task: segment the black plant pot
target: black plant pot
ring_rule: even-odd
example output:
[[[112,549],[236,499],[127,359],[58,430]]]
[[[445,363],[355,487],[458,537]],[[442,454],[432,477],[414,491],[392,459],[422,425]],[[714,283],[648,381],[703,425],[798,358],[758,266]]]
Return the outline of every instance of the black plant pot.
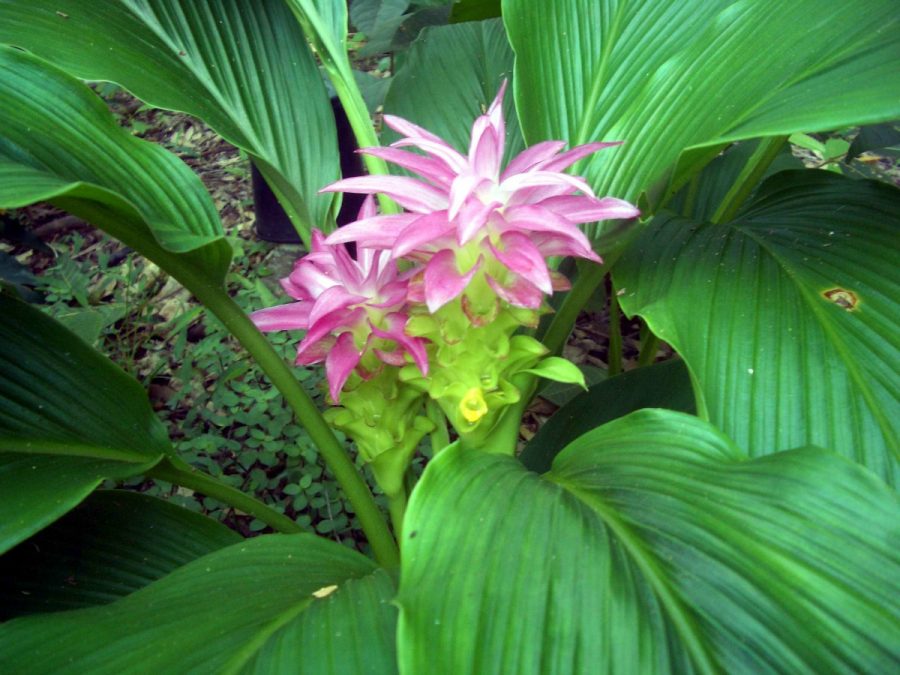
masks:
[[[251,175],[256,217],[256,232],[259,239],[276,243],[300,243],[301,240],[289,218],[257,168],[251,162]],[[331,104],[336,124],[341,173],[345,178],[363,175],[363,166],[359,156],[356,152],[357,146],[349,121],[337,97],[331,97]],[[344,194],[342,204],[337,217],[338,226],[354,221],[365,196],[353,194]]]

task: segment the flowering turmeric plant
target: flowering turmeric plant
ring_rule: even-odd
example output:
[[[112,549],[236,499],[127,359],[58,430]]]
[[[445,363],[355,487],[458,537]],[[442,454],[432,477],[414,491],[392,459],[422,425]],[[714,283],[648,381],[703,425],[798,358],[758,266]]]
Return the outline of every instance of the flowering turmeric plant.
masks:
[[[888,0],[824,9],[810,0],[791,3],[503,1],[502,16],[428,29],[413,43],[389,86],[379,140],[347,57],[347,4],[334,0],[119,0],[0,0],[0,209],[48,200],[109,232],[168,271],[231,331],[289,404],[353,507],[368,542],[361,552],[310,534],[282,512],[190,466],[175,451],[139,384],[46,315],[8,293],[0,294],[0,564],[0,669],[4,672],[313,672],[317,673],[888,672],[899,658],[897,448],[898,283],[894,254],[900,207],[895,186],[796,166],[785,141],[789,135],[888,122],[899,117],[896,12]],[[309,249],[283,282],[287,303],[244,315],[225,289],[231,252],[211,200],[189,168],[174,156],[123,131],[80,79],[116,81],[150,104],[198,115],[255,162]],[[521,448],[521,417],[544,379],[583,386],[581,370],[559,355],[575,320],[590,299],[600,297],[610,306],[609,376],[565,405]],[[278,532],[244,540],[204,516],[125,490],[94,491],[102,482],[143,475],[169,481],[251,513]],[[366,162],[367,176],[341,178],[321,66],[340,98]],[[639,367],[616,375],[619,311],[644,321]],[[321,413],[296,378],[298,368],[325,368],[329,406]],[[368,195],[356,222],[337,230],[333,221],[341,191]],[[261,331],[297,330],[296,363],[282,362]],[[354,0],[356,16],[414,12],[424,2],[379,8]],[[383,514],[359,468],[366,463],[390,506]],[[414,453],[429,445],[431,458],[418,481],[408,468]],[[678,358],[653,365],[661,339]],[[473,4],[462,0],[450,16],[472,17]]]

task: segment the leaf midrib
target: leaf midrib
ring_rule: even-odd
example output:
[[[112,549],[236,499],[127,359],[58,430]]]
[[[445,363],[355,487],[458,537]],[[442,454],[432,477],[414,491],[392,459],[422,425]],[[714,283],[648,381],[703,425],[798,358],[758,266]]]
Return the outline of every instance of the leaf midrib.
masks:
[[[613,533],[636,564],[665,610],[682,641],[692,661],[701,673],[711,674],[721,672],[711,655],[711,646],[696,626],[690,611],[672,588],[653,558],[644,547],[639,538],[600,498],[565,479],[551,473],[543,475],[543,478],[559,486],[593,511]]]

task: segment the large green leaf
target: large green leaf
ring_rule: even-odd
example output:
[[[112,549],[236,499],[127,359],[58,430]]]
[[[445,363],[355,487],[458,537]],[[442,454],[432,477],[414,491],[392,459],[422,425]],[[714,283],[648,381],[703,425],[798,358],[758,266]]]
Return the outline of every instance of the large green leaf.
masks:
[[[102,227],[117,238],[159,261],[162,256],[182,261],[182,266],[217,283],[223,278],[230,259],[230,247],[225,242],[216,211],[200,180],[181,161],[158,146],[139,140],[118,126],[103,103],[83,84],[32,55],[0,45],[0,208],[14,208],[42,200],[52,200],[58,205]]]
[[[0,625],[0,668],[3,672],[120,673],[138,668],[144,672],[235,672],[251,665],[270,673],[305,672],[307,664],[326,664],[315,673],[391,672],[396,611],[388,602],[394,585],[372,561],[341,545],[310,535],[268,535],[240,543],[202,557],[115,603],[96,608],[20,618]],[[339,670],[344,664],[363,663],[369,670]],[[314,643],[320,655],[298,651]]]
[[[900,288],[895,255],[900,212],[900,195],[895,188],[874,182],[854,181],[826,172],[801,171],[778,174],[762,186],[758,199],[735,222],[714,225],[663,215],[656,217],[613,270],[623,308],[629,315],[640,314],[658,336],[672,345],[684,358],[696,383],[699,410],[752,456],[809,444],[830,448],[869,467],[890,483],[896,484],[900,382]]]
[[[26,48],[84,79],[116,81],[153,106],[186,112],[201,118],[231,143],[249,152],[300,231],[307,235],[310,227],[327,227],[332,196],[316,194],[322,186],[340,177],[334,119],[320,74],[301,31],[282,0],[113,0],[4,0],[0,2],[0,41]],[[39,95],[40,102],[49,109],[58,106],[52,90]]]
[[[501,22],[498,19],[425,29],[410,48],[405,65],[394,78],[384,104],[385,112],[409,119],[441,137],[462,152],[468,152],[472,121],[490,105],[504,79],[512,80],[513,56]],[[507,160],[524,148],[511,96],[506,94],[505,117],[507,131],[505,156]]]
[[[73,508],[106,477],[122,477],[140,473],[155,464],[170,448],[166,433],[138,383],[53,320],[27,304],[0,293],[0,495],[0,552],[7,550]]]
[[[164,576],[175,569],[201,556],[241,540],[240,536],[217,521],[162,500],[137,493],[119,490],[95,492],[71,512],[0,558],[0,576],[5,582],[0,588],[0,621],[26,614],[74,609],[112,602]]]
[[[625,145],[596,154],[580,168],[599,192],[633,200],[663,177],[683,149],[757,137],[836,128],[900,117],[900,31],[896,30],[900,19],[894,0],[869,0],[825,6],[817,0],[691,0],[675,3],[652,0],[545,0],[504,0],[503,15],[516,57],[516,102],[527,143],[555,137],[577,143],[599,140],[623,140]]]
[[[452,447],[433,459],[412,496],[404,525],[398,642],[402,671],[437,673],[631,673],[890,672],[899,656],[896,638],[900,623],[900,558],[896,544],[900,531],[900,507],[893,492],[869,472],[827,451],[804,448],[750,461],[713,427],[696,418],[668,411],[640,411],[591,432],[564,449],[544,477],[527,471],[513,458]]]
[[[583,434],[612,420],[643,408],[664,408],[693,414],[696,409],[689,373],[681,360],[674,359],[669,361],[626,372],[590,386],[589,390],[581,393],[560,408],[539,430],[520,455],[520,459],[525,466],[533,471],[542,472],[549,470],[553,459],[565,446]]]

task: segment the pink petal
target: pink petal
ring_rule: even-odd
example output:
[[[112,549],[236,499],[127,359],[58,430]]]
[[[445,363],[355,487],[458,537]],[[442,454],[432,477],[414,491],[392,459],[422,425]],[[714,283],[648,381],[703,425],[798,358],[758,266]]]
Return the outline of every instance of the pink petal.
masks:
[[[549,294],[553,292],[552,284],[548,268],[543,256],[528,237],[518,232],[508,232],[501,235],[500,242],[503,246],[503,250],[499,250],[489,243],[489,247],[499,261],[506,267],[517,275],[527,280],[534,286],[543,292]]]
[[[577,244],[570,238],[557,235],[550,233],[537,233],[532,237],[532,241],[544,257],[565,256],[569,256],[578,257],[590,260],[597,263],[602,263],[602,259],[591,249]]]
[[[510,161],[502,175],[500,180],[504,180],[510,176],[526,171],[539,163],[551,158],[566,145],[564,141],[551,141],[539,142],[518,154],[515,158]]]
[[[455,174],[447,168],[445,163],[435,159],[392,147],[374,147],[359,150],[358,152],[383,159],[396,165],[419,174],[423,177],[443,187],[449,187]]]
[[[334,336],[329,335],[324,338],[309,346],[302,351],[298,349],[295,361],[295,365],[313,365],[323,362],[333,347],[336,340]]]
[[[361,247],[373,249],[388,249],[392,248],[397,235],[414,220],[422,216],[418,214],[405,213],[401,214],[381,215],[355,221],[343,226],[328,236],[326,242],[330,245],[355,242]]]
[[[338,245],[331,248],[333,262],[339,278],[344,287],[355,289],[359,289],[363,283],[364,279],[362,272],[360,268],[343,245]]]
[[[422,213],[447,208],[447,195],[433,186],[415,179],[406,177],[377,175],[379,176],[365,176],[343,179],[323,188],[319,192],[336,192],[340,191],[364,194],[382,193],[390,197],[403,207],[414,212]]]
[[[375,217],[377,210],[375,199],[372,195],[367,195],[364,200],[357,215],[356,221]]]
[[[566,218],[559,215],[554,211],[543,207],[544,201],[539,205],[527,205],[511,207],[505,210],[504,214],[505,224],[498,228],[507,231],[521,230],[552,235],[556,238],[569,242],[572,252],[567,254],[594,259],[594,254],[589,240],[577,226]]]
[[[529,188],[549,188],[566,190],[562,194],[574,190],[578,190],[589,196],[594,196],[592,189],[582,178],[562,173],[536,170],[525,173],[513,175],[500,184],[500,189],[509,192],[513,192]]]
[[[407,336],[404,331],[408,318],[405,314],[393,313],[386,317],[388,327],[385,331],[371,324],[372,333],[378,337],[394,341],[413,358],[413,360],[424,376],[428,374],[428,362],[424,339]]]
[[[296,266],[289,277],[281,284],[289,294],[299,299],[316,297],[329,288],[339,283],[333,277],[314,264],[308,256],[301,261],[302,264]],[[294,295],[300,290],[300,295]]]
[[[311,303],[305,300],[304,302],[294,302],[260,310],[250,314],[251,319],[260,331],[267,332],[281,330],[287,330],[308,329]]]
[[[516,278],[511,285],[505,287],[498,282],[489,275],[486,275],[487,282],[500,298],[512,305],[530,309],[539,309],[543,301],[543,293],[523,278]]]
[[[442,139],[429,131],[403,118],[385,113],[383,116],[383,122],[391,129],[404,136],[411,137],[421,137],[435,142],[444,143]]]
[[[580,195],[566,195],[553,197],[540,201],[539,206],[565,217],[573,222],[584,223],[608,219],[626,219],[639,216],[640,212],[635,206],[623,200],[611,197],[597,199]]]
[[[546,160],[535,167],[540,170],[561,172],[579,160],[600,150],[610,147],[621,145],[621,141],[616,142],[598,142],[590,143],[578,146],[554,158]]]
[[[484,183],[491,184],[489,180],[480,175],[474,174],[462,174],[455,178],[450,189],[449,197],[448,218],[453,221],[467,199],[478,199],[474,192]]]
[[[365,302],[366,298],[362,296],[351,293],[344,287],[336,285],[328,289],[317,298],[309,315],[309,324],[313,325],[319,322],[327,315],[340,310],[344,310],[354,305]]]
[[[297,355],[298,360],[302,358],[311,350],[315,350],[317,343],[323,340],[327,340],[337,329],[354,327],[366,319],[366,313],[364,309],[359,307],[348,312],[344,310],[339,310],[330,314],[322,316],[317,322],[311,324],[307,333],[299,345]]]
[[[445,304],[460,295],[482,264],[481,257],[466,274],[462,275],[457,271],[454,251],[445,248],[433,256],[425,268],[424,277],[424,295],[429,312],[434,313]]]
[[[487,115],[496,133],[499,143],[499,154],[502,158],[505,140],[505,120],[503,114],[503,101],[508,82],[504,79],[495,98],[487,111]]]
[[[338,404],[341,391],[349,376],[359,363],[361,356],[360,350],[356,347],[352,333],[346,332],[340,335],[325,359],[326,376],[329,383],[329,392],[333,401]]]
[[[414,221],[398,235],[391,254],[394,259],[402,257],[433,242],[437,242],[451,234],[454,227],[447,218],[446,211],[440,211],[422,216]]]
[[[489,116],[482,116],[477,118],[473,126],[468,159],[472,171],[478,175],[496,180],[499,176],[499,170],[502,157],[502,144]]]
[[[498,202],[492,202],[484,205],[480,200],[473,198],[464,203],[457,218],[457,242],[459,246],[463,246],[473,239],[485,226],[493,213],[502,205]]]
[[[466,170],[468,165],[466,159],[455,149],[441,139],[434,140],[430,140],[422,138],[410,137],[394,142],[391,146],[396,148],[412,146],[417,147],[439,160],[444,162],[451,173],[460,173]]]

